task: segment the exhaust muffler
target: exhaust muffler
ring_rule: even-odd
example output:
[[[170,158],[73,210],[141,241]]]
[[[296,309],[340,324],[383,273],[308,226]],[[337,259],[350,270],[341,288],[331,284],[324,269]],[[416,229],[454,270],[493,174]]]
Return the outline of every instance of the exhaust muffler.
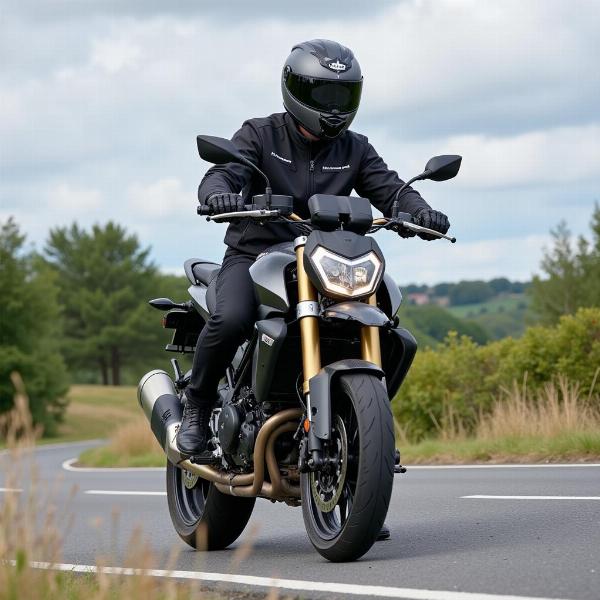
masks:
[[[138,400],[149,422],[154,435],[170,461],[175,464],[179,463],[183,458],[177,450],[174,442],[176,434],[182,419],[183,407],[177,394],[171,377],[164,370],[153,370],[143,376],[138,385]]]

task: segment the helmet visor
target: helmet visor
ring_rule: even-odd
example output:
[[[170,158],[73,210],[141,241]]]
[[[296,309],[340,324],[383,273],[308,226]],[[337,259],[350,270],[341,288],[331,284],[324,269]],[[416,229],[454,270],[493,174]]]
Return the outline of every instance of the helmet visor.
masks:
[[[357,110],[359,106],[363,81],[346,81],[315,78],[289,73],[285,81],[286,88],[301,103],[321,112],[331,112],[335,110],[341,113],[349,113]]]

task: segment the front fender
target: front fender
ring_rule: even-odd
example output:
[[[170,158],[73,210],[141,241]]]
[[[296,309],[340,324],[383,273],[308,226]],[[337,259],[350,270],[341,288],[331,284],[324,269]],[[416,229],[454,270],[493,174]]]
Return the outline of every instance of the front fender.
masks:
[[[322,368],[319,373],[309,380],[310,407],[311,413],[311,425],[309,437],[309,451],[320,449],[320,440],[325,441],[330,439],[331,431],[331,397],[334,383],[339,376],[348,373],[369,373],[383,379],[384,375],[383,371],[373,363],[357,359],[345,359],[330,364]]]
[[[377,307],[363,302],[353,301],[346,301],[334,304],[324,309],[321,313],[320,317],[329,320],[348,320],[355,321],[365,326],[384,327],[389,327],[393,324],[385,313]]]

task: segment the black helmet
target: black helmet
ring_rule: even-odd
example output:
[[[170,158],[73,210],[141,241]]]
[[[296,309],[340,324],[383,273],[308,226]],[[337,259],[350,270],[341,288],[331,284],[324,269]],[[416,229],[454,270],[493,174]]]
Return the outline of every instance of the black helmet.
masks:
[[[336,138],[348,128],[355,116],[359,106],[362,87],[362,76],[360,66],[350,49],[336,42],[317,38],[294,46],[284,65],[282,76],[282,90],[284,105],[286,109],[298,123],[315,136],[330,139]]]

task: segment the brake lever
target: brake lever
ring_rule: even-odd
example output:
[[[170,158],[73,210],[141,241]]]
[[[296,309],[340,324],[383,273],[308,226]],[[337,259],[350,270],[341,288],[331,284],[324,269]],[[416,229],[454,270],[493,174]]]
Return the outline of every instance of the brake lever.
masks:
[[[440,238],[446,239],[452,243],[456,243],[456,238],[452,236],[448,236],[442,233],[435,230],[418,225],[410,221],[403,220],[391,218],[385,228],[393,229],[395,225],[396,226],[400,226],[415,232],[416,233],[426,233],[434,236]]]

